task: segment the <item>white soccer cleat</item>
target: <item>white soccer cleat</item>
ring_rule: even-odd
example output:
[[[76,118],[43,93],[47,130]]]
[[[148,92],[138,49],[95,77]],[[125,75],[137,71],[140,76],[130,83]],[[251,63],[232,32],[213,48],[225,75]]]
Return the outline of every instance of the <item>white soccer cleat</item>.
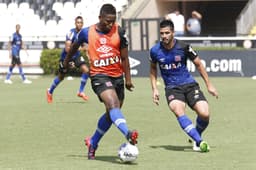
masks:
[[[33,82],[31,81],[27,79],[26,79],[22,82],[25,84],[31,84]]]
[[[200,152],[201,150],[199,146],[197,146],[195,141],[193,141],[193,150],[197,152]]]
[[[13,83],[10,79],[6,79],[5,81],[4,79],[4,83],[7,84],[12,84]]]

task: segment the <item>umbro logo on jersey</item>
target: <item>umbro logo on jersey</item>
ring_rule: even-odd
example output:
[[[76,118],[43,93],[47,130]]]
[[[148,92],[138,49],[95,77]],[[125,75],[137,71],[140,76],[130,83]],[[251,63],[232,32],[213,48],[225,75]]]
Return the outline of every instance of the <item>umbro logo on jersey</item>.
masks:
[[[109,46],[103,45],[101,47],[97,49],[97,51],[103,53],[107,53],[113,49]]]

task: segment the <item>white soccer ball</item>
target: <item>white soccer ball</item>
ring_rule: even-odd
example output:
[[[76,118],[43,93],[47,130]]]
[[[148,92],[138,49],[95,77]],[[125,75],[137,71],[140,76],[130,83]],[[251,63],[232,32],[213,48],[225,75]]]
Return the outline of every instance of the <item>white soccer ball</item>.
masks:
[[[122,162],[132,162],[136,160],[138,156],[139,152],[139,151],[136,145],[133,145],[127,142],[128,143],[124,143],[119,147],[118,152],[118,156]]]

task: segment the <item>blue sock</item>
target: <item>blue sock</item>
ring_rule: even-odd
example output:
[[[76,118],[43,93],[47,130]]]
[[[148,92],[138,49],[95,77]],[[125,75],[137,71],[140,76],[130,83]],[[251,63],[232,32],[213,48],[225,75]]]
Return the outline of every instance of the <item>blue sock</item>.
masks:
[[[81,77],[81,82],[79,90],[79,93],[82,93],[84,90],[84,88],[86,84],[88,77],[89,77],[88,74],[83,73]]]
[[[112,123],[110,120],[109,121],[105,112],[99,119],[98,122],[97,128],[94,134],[91,138],[91,142],[93,146],[93,148],[97,148],[98,144],[100,140],[103,136],[108,130],[111,127]]]
[[[49,93],[52,94],[54,90],[61,81],[60,80],[58,77],[56,77],[53,82],[49,90]]]
[[[192,122],[185,114],[183,115],[179,117],[178,116],[178,121],[183,130],[195,141],[198,146],[202,140],[201,137],[196,129],[192,123]]]
[[[9,80],[12,74],[13,68],[14,67],[9,67],[9,72],[7,73],[6,80]]]
[[[198,115],[197,117],[196,124],[196,128],[199,134],[201,135],[202,133],[207,127],[209,123],[209,119],[208,121],[201,119]]]
[[[118,108],[114,108],[109,111],[111,122],[112,120],[113,124],[115,124],[115,125],[125,136],[126,137],[128,133],[128,129],[125,118],[124,117],[120,109]]]
[[[22,67],[19,67],[19,72],[21,76],[23,81],[26,79],[24,74],[23,71]]]

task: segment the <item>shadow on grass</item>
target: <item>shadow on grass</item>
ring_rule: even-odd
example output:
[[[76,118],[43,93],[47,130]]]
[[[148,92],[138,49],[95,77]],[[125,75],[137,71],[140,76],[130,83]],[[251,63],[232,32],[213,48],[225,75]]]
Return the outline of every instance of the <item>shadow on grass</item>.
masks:
[[[181,146],[167,145],[160,145],[156,146],[150,146],[151,148],[156,149],[162,148],[167,150],[178,151],[195,152],[192,150],[192,146]]]
[[[57,104],[83,104],[87,102],[88,101],[56,101]]]
[[[137,165],[137,162],[127,163],[125,163],[120,160],[119,160],[117,156],[99,156],[101,155],[97,156],[96,155],[95,160],[89,160],[92,161],[98,161],[109,162],[115,164],[130,165]],[[87,156],[85,155],[67,155],[67,157],[78,158],[83,158],[87,159]]]

